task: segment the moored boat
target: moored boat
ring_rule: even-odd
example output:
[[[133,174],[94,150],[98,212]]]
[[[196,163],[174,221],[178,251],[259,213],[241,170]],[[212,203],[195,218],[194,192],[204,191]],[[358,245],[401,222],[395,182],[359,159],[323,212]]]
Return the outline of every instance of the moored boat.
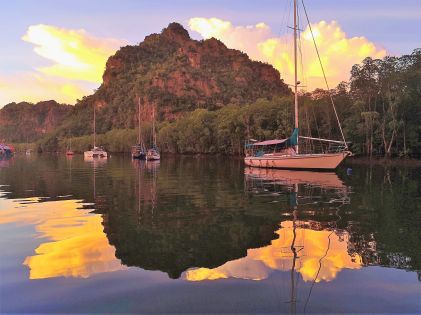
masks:
[[[295,127],[292,136],[286,139],[276,139],[259,142],[253,141],[246,143],[245,150],[246,155],[244,161],[247,166],[270,168],[297,169],[312,169],[331,170],[337,168],[346,157],[351,155],[340,123],[332,97],[330,97],[334,112],[342,138],[341,141],[327,139],[299,136],[298,88],[299,84],[297,72],[297,35],[299,29],[297,23],[298,19],[297,6],[297,0],[294,0],[294,85],[294,95]],[[299,139],[314,142],[321,144],[322,149],[318,152],[313,150],[314,146],[310,146],[311,150],[301,152],[299,144]],[[319,58],[320,64],[327,87],[327,90],[330,91],[325,75],[320,57]],[[310,24],[309,25],[315,46],[317,50],[316,44]]]
[[[141,130],[141,109],[140,98],[138,95],[137,99],[138,107],[137,111],[138,117],[137,116],[138,122],[138,141],[136,145],[132,146],[131,151],[131,155],[132,159],[137,159],[144,160],[146,159],[145,146],[143,143],[142,139]]]
[[[131,151],[131,153],[132,159],[136,159],[145,160],[146,158],[145,150],[143,145],[139,144],[132,146]]]
[[[84,153],[84,157],[87,158],[107,158],[108,156],[107,152],[102,148],[101,147],[97,147],[95,146],[92,150],[86,151]]]
[[[157,148],[151,148],[153,149],[149,149],[146,154],[146,158],[148,161],[159,160],[160,160],[160,154]]]
[[[86,159],[99,158],[107,158],[108,156],[107,152],[101,147],[96,146],[96,118],[95,111],[96,113],[95,107],[95,103],[93,106],[93,149],[84,152],[84,158]]]
[[[13,146],[7,144],[1,143],[0,144],[0,156],[7,156],[5,157],[12,156],[14,154],[14,150]]]
[[[152,143],[153,143],[152,148],[148,149],[146,153],[146,160],[151,161],[161,160],[160,159],[160,155],[159,150],[157,146],[156,136],[155,123],[155,108],[154,106],[152,114],[153,118],[152,135],[153,136]]]

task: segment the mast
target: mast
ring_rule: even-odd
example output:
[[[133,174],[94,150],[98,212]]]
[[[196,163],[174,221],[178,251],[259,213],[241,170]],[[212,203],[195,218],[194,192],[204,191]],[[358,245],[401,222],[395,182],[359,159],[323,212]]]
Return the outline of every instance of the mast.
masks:
[[[155,124],[155,107],[153,104],[153,114],[152,112],[153,118],[153,147],[156,148],[156,139]]]
[[[294,105],[295,111],[295,128],[297,129],[299,128],[298,111],[298,88],[297,67],[297,2],[298,1],[294,0],[294,101],[295,107]],[[299,154],[298,147],[298,142],[295,148],[297,154],[298,152]],[[298,139],[298,134],[297,136],[297,141]]]
[[[96,115],[95,102],[93,105],[93,115],[94,113],[93,118],[94,116],[93,121],[93,139],[94,149],[96,146]]]
[[[138,101],[138,143],[140,146],[141,142],[141,125],[140,127],[141,121],[141,111],[140,98],[139,96],[137,97]]]

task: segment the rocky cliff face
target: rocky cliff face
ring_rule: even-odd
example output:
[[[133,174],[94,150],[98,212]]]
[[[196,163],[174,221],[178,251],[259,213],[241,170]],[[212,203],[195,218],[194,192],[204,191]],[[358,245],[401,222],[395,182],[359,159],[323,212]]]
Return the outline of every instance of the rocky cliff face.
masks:
[[[278,71],[270,65],[250,60],[248,56],[240,51],[227,48],[222,42],[213,38],[202,41],[198,41],[191,39],[187,31],[178,23],[172,23],[159,34],[153,34],[146,37],[144,41],[137,46],[129,46],[123,47],[107,60],[106,69],[103,76],[103,84],[94,95],[95,101],[104,104],[104,114],[119,111],[124,108],[133,114],[136,108],[136,99],[139,95],[145,112],[143,116],[148,116],[148,109],[156,107],[160,119],[171,120],[176,118],[186,111],[202,108],[214,110],[230,103],[243,104],[252,102],[259,98],[268,98],[284,95],[291,93],[287,86],[282,80]],[[119,121],[116,127],[128,127],[127,122]]]
[[[0,139],[10,142],[23,142],[36,140],[41,136],[54,130],[62,123],[66,115],[71,111],[73,107],[69,105],[63,105],[51,100],[33,104],[25,102],[19,103],[11,103],[3,107],[0,111]]]

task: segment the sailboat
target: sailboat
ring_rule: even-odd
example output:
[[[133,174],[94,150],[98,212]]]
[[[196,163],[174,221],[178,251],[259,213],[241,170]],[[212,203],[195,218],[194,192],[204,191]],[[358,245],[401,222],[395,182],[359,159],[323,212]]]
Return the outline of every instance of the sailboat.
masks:
[[[347,156],[351,155],[341,127],[341,125],[331,96],[331,99],[334,111],[342,137],[342,141],[309,137],[299,136],[298,88],[299,84],[297,72],[297,32],[298,28],[297,23],[298,19],[297,4],[297,0],[294,0],[294,91],[295,127],[290,138],[284,139],[275,139],[263,141],[250,140],[245,146],[245,151],[246,155],[244,161],[247,166],[270,168],[299,169],[336,169],[343,161]],[[328,144],[328,148],[319,153],[310,152],[301,153],[299,149],[299,139],[305,139],[308,141],[316,141],[319,143]],[[320,63],[323,74],[327,83],[323,66],[319,58]],[[316,44],[313,37],[313,41],[318,53]],[[310,31],[313,34],[310,23],[309,24]]]
[[[147,153],[146,154],[146,160],[151,161],[156,160],[160,160],[160,155],[159,151],[157,147],[156,140],[155,119],[155,107],[153,107],[153,113],[152,111],[153,121],[153,137],[152,141],[153,143],[152,148],[148,149]]]
[[[93,149],[88,151],[84,151],[84,158],[88,159],[95,158],[107,158],[108,156],[107,152],[101,147],[97,147],[96,144],[96,115],[95,104],[93,104]]]
[[[141,112],[140,97],[137,97],[138,105],[138,135],[137,144],[133,146],[132,145],[131,152],[132,159],[139,159],[144,160],[146,157],[145,151],[145,147],[141,139]]]

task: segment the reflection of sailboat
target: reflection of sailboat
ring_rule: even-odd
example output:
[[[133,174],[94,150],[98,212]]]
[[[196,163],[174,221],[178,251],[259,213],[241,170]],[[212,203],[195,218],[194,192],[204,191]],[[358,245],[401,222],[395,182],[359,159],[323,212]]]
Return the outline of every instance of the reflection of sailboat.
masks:
[[[295,171],[279,169],[253,168],[245,168],[245,175],[251,179],[259,179],[269,181],[283,185],[301,184],[305,184],[323,187],[326,188],[345,188],[343,181],[338,177],[336,173],[330,172],[299,171]]]
[[[294,0],[294,66],[294,71],[295,119],[295,125],[293,133],[290,138],[269,140],[260,142],[254,141],[247,143],[245,148],[246,156],[244,161],[247,166],[271,168],[302,169],[335,169],[350,153],[342,129],[332,98],[331,99],[335,115],[337,119],[340,132],[342,137],[342,141],[338,141],[326,139],[299,136],[299,120],[298,97],[298,87],[300,83],[297,78],[297,51],[298,25],[297,0]],[[328,143],[329,147],[319,152],[312,150],[308,152],[299,152],[299,137],[308,141],[317,141],[317,143]],[[323,74],[324,72],[320,57],[319,59]],[[309,26],[312,36],[313,35],[310,23]],[[316,43],[313,38],[314,44],[317,50]],[[327,90],[330,90],[327,85]]]
[[[85,151],[84,154],[85,159],[100,158],[107,158],[108,156],[106,151],[101,147],[97,147],[96,144],[96,111],[95,104],[93,104],[93,149],[88,151]]]

